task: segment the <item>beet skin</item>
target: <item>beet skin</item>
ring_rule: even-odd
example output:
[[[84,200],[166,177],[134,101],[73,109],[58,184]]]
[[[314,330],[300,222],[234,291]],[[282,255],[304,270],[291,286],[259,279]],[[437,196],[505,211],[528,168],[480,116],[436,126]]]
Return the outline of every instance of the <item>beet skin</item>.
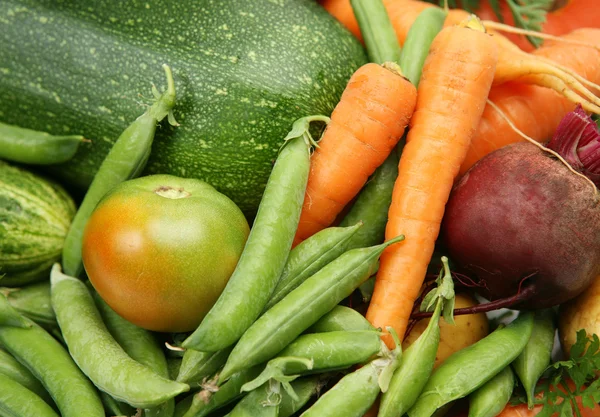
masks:
[[[446,209],[442,233],[452,259],[463,273],[483,281],[488,288],[480,291],[483,296],[492,300],[508,297],[517,294],[520,283],[524,277],[531,275],[522,286],[534,285],[535,293],[530,300],[517,304],[514,308],[544,308],[565,302],[582,292],[600,273],[600,198],[590,183],[572,173],[563,163],[537,147],[527,142],[509,145],[486,156],[462,177],[453,190]]]

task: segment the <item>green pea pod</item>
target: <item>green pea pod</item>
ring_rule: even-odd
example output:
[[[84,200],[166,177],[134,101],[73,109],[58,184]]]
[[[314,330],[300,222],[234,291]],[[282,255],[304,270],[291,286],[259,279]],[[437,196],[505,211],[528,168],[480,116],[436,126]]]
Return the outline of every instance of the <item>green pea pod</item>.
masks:
[[[292,250],[289,255],[280,279],[269,301],[265,307],[265,311],[269,309],[283,298],[290,292],[325,265],[342,254],[346,249],[346,242],[361,228],[361,222],[353,226],[341,228],[333,227],[325,229],[305,240]],[[182,365],[177,380],[188,383],[201,382],[204,378],[212,376],[224,365],[232,349],[228,348],[217,352],[203,352],[187,349],[184,355]]]
[[[448,257],[441,257],[442,267],[436,281],[437,287],[425,295],[420,309],[429,310],[435,306],[432,316],[426,329],[412,345],[406,350],[398,367],[391,378],[389,388],[382,396],[378,417],[401,417],[416,402],[431,374],[436,358],[440,340],[440,333],[439,320],[442,315],[448,323],[454,324],[453,315],[455,300],[454,286],[448,262]]]
[[[343,227],[355,224],[360,221],[363,225],[351,238],[347,249],[351,249],[376,245],[384,241],[385,229],[387,221],[389,207],[391,203],[392,195],[394,184],[398,175],[398,166],[399,160],[397,151],[392,151],[384,162],[374,173],[370,178],[349,211],[339,225]],[[403,138],[398,145],[399,150],[404,144]]]
[[[240,401],[236,405],[227,416],[230,417],[278,417],[279,411],[279,404],[280,399],[270,388],[269,383],[257,388],[249,393]]]
[[[30,370],[35,377],[40,380],[53,399],[63,417],[104,417],[105,413],[99,396],[93,386],[77,366],[65,348],[44,330],[33,322],[20,315],[8,302],[4,296],[0,295],[0,343],[13,357]],[[18,326],[5,325],[9,322],[27,324]]]
[[[343,369],[355,364],[364,363],[381,351],[382,346],[379,332],[369,331],[340,331],[323,333],[307,334],[298,337],[276,356],[281,357],[299,357],[312,359],[312,372]],[[301,372],[292,367],[286,371],[292,373]]]
[[[369,331],[340,331],[336,332],[320,333],[301,335],[280,352],[276,357],[268,362],[266,368],[256,380],[246,384],[241,390],[248,391],[254,389],[274,376],[271,372],[272,365],[275,361],[287,358],[302,358],[310,361],[309,368],[301,361],[296,360],[279,362],[281,367],[275,366],[276,371],[284,375],[291,375],[305,373],[317,373],[348,368],[353,365],[366,362],[381,351],[382,346],[379,332]],[[262,381],[257,383],[254,381]]]
[[[218,370],[224,366],[233,347],[229,347],[215,352],[202,352],[191,349],[187,349],[184,354],[179,372],[176,380],[182,382],[190,384],[202,382],[205,379],[211,377],[216,374]]]
[[[307,410],[300,417],[336,417],[340,416],[349,417],[362,417],[367,410],[372,406],[380,392],[380,388],[378,380],[381,370],[369,363],[356,371],[346,375],[340,381],[324,394]]]
[[[188,395],[179,401],[175,403],[174,417],[183,417],[190,409],[192,405],[193,399],[197,392]]]
[[[270,381],[275,381],[281,383],[283,387],[291,396],[296,397],[291,388],[290,382],[301,374],[312,373],[321,373],[327,371],[345,369],[356,364],[364,363],[382,351],[382,344],[379,332],[367,331],[342,332],[344,331],[301,335],[274,358],[268,362],[263,372],[254,380],[247,383],[242,387],[242,391],[252,391]]]
[[[269,309],[283,298],[290,292],[328,263],[342,254],[346,249],[347,241],[362,227],[359,221],[357,225],[341,228],[328,228],[321,231],[302,242],[290,252],[280,279],[269,301],[265,307],[265,311]],[[205,378],[212,376],[224,365],[232,348],[228,348],[217,352],[202,352],[188,349],[184,354],[181,370],[177,378],[178,381],[187,383],[200,382]],[[365,318],[362,320],[370,326]]]
[[[292,390],[296,393],[297,398],[293,398],[284,390],[281,394],[281,401],[279,405],[279,417],[290,417],[300,410],[310,399],[314,395],[317,393],[319,386],[319,381],[318,377],[307,377],[305,378],[300,378],[292,382],[291,383]]]
[[[440,8],[432,7],[426,9],[418,15],[408,32],[403,48],[400,60],[400,65],[404,74],[414,86],[418,86],[421,76],[423,65],[429,52],[430,46],[436,36],[441,31],[448,12]]]
[[[440,334],[439,321],[442,305],[439,301],[426,329],[412,345],[404,352],[399,366],[394,373],[388,391],[382,395],[378,417],[399,417],[405,414],[410,407],[415,403],[430,376],[433,369],[440,340]]]
[[[125,402],[137,408],[151,408],[159,405],[181,393],[190,390],[188,385],[169,380],[157,374],[149,368],[132,359],[119,345],[111,335],[104,324],[92,297],[85,284],[78,279],[61,273],[59,264],[55,264],[51,272],[51,298],[58,322],[72,357],[81,369],[96,386],[117,400]]]
[[[110,416],[135,416],[136,410],[127,404],[120,402],[116,400],[108,394],[100,391],[100,396],[103,404],[106,410]]]
[[[0,294],[0,326],[13,327],[17,328],[28,329],[32,327],[32,322],[28,319],[21,315],[15,308],[11,306],[7,299],[5,295]]]
[[[16,360],[13,356],[1,349],[0,350],[0,375],[3,375],[13,380],[23,386],[37,395],[49,404],[53,404],[52,399],[39,380],[24,366]]]
[[[66,237],[62,254],[62,260],[65,273],[70,276],[78,277],[83,272],[82,255],[82,244],[83,232],[89,218],[98,203],[107,192],[117,185],[140,174],[144,167],[149,157],[157,123],[168,116],[170,124],[176,124],[171,112],[175,104],[175,87],[170,67],[163,65],[166,74],[168,87],[166,91],[161,95],[153,88],[156,99],[155,103],[142,115],[126,128],[116,141],[108,154],[100,166],[74,218]]]
[[[533,407],[534,403],[534,389],[539,379],[550,363],[556,329],[553,311],[550,309],[535,312],[534,327],[531,337],[522,352],[515,360],[512,365],[526,392],[529,408]]]
[[[401,52],[400,46],[393,27],[386,10],[385,6],[381,0],[351,0],[350,2],[359,25],[366,47],[370,62],[374,62],[380,64],[387,62],[392,62],[399,63]]]
[[[339,331],[352,331],[369,330],[374,331],[376,330],[366,318],[354,309],[341,305],[337,305],[329,312],[323,316],[313,325],[306,330],[305,333],[319,333]]]
[[[402,235],[383,244],[363,249],[356,249],[346,252],[308,279],[260,317],[244,334],[232,351],[219,378],[221,382],[243,369],[259,364],[272,358],[315,322],[350,294],[369,277],[380,255],[386,247],[402,240]]]
[[[534,322],[532,312],[522,312],[517,319],[504,328],[497,330],[474,344],[453,354],[447,359],[434,371],[414,406],[408,412],[409,417],[429,417],[439,408],[452,401],[466,396],[487,382],[515,359],[525,347],[532,333]]]
[[[0,400],[0,414],[4,416],[13,417],[59,417],[53,409],[43,400],[37,395],[12,379],[0,373]]]
[[[166,359],[164,353],[153,334],[149,331],[141,328],[129,322],[113,311],[93,288],[91,292],[99,312],[108,330],[115,340],[132,359],[146,366],[164,378],[169,379],[169,372]],[[164,403],[151,409],[147,409],[144,413],[145,417],[172,417],[174,409],[174,399],[170,399]]]
[[[22,314],[42,326],[56,327],[57,325],[55,314],[51,306],[50,295],[50,283],[47,281],[40,283],[32,284],[19,288],[0,288],[0,293],[4,294],[13,307]]]
[[[324,229],[313,235],[296,246],[290,253],[278,283],[269,301],[265,307],[265,311],[269,309],[276,304],[294,289],[311,276],[327,264],[338,257],[347,250],[347,244],[362,226],[362,222],[358,222],[352,226],[346,227],[332,227]]]
[[[79,135],[54,136],[46,132],[37,131],[3,123],[0,122],[0,159],[26,164],[42,165],[46,165],[62,163],[71,159],[75,154],[81,142],[84,141],[84,137]]]
[[[183,400],[190,403],[189,407],[182,417],[203,417],[231,403],[235,400],[246,394],[241,391],[241,387],[247,382],[255,378],[260,372],[263,367],[257,366],[242,371],[234,375],[225,383],[216,389],[216,392],[212,393],[208,390],[204,389],[198,393],[191,395],[192,400]],[[175,416],[180,417],[176,411]],[[182,407],[175,407],[181,409]]]
[[[399,154],[402,150],[406,139],[402,138],[399,142],[397,147],[376,170],[362,190],[351,209],[341,221],[340,226],[344,226],[360,221],[364,223],[363,227],[353,236],[348,244],[348,249],[370,246],[384,242],[385,228],[387,223],[389,207],[391,203],[393,190],[398,173]],[[365,302],[369,301],[373,293],[375,277],[373,277],[361,285],[359,288]]]
[[[510,366],[507,366],[495,376],[479,388],[469,395],[469,412],[468,417],[494,417],[498,415],[508,403],[513,392],[515,382],[515,378]]]
[[[182,362],[182,358],[176,357],[167,357],[167,365],[168,369],[169,379],[176,380],[180,371]],[[178,381],[181,382],[183,381]]]
[[[270,175],[251,231],[239,261],[222,294],[193,334],[183,342],[183,347],[201,351],[212,352],[223,349],[235,343],[261,314],[271,295],[284,268],[298,224],[308,178],[310,162],[310,149],[312,142],[309,131],[310,121],[328,122],[329,118],[322,116],[311,116],[296,121],[291,132],[287,136]]]

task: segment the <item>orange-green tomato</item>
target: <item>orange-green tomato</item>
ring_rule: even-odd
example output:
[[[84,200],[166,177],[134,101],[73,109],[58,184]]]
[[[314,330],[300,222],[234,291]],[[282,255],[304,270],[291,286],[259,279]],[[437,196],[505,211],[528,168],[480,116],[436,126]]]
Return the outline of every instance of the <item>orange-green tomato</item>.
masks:
[[[156,175],[139,178],[122,183],[103,198],[91,216],[84,231],[82,255],[86,272],[95,289],[111,308],[128,321],[149,330],[165,332],[183,332],[195,329],[222,292],[238,261],[249,233],[249,226],[240,209],[228,198],[206,183],[195,179],[184,179],[167,175]]]
[[[455,316],[455,325],[448,324],[442,317],[440,320],[440,342],[436,356],[435,367],[439,366],[444,360],[454,353],[473,344],[488,335],[489,329],[488,319],[485,313]],[[430,319],[424,319],[417,322],[410,333],[403,341],[403,351],[415,342],[428,325]],[[462,308],[471,307],[477,304],[477,300],[466,294],[456,294],[455,303],[455,309]]]

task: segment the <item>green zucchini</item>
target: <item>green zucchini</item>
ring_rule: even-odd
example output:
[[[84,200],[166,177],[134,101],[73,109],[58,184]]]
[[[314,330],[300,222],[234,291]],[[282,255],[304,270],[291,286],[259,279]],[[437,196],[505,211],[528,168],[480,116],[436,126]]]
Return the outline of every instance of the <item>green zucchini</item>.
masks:
[[[160,173],[199,178],[209,183],[232,199],[246,214],[253,214],[257,207],[282,139],[297,118],[311,114],[330,114],[353,71],[367,61],[360,44],[314,0],[155,0],[149,1],[89,0],[3,0],[0,4],[0,121],[56,134],[81,133],[92,142],[81,144],[75,158],[66,164],[48,168],[72,185],[87,187],[101,162],[120,133],[141,111],[150,98],[138,96],[148,90],[148,80],[164,83],[155,70],[164,62],[172,67],[178,90],[178,104],[174,115],[182,125],[176,129],[166,126],[159,129],[145,173]]]
[[[49,272],[53,263],[60,259],[63,243],[71,221],[75,213],[75,206],[71,198],[61,186],[38,175],[0,160],[0,286],[19,286],[49,277]]]

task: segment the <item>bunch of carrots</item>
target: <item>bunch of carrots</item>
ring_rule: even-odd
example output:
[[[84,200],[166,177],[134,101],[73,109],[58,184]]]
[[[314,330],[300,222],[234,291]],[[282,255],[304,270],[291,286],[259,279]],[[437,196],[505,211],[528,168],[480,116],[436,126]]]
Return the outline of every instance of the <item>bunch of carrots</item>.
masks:
[[[600,100],[596,95],[600,88],[600,29],[579,29],[556,40],[546,40],[542,47],[530,53],[525,52],[499,33],[502,26],[490,21],[474,21],[464,10],[451,10],[446,13],[445,27],[433,40],[418,85],[412,85],[395,61],[398,55],[393,46],[368,53],[374,62],[359,68],[351,78],[312,157],[306,195],[295,240],[296,244],[334,223],[342,211],[357,195],[371,176],[393,150],[408,128],[405,145],[400,158],[385,233],[387,239],[403,234],[407,239],[389,247],[382,256],[374,291],[366,316],[375,327],[392,326],[400,336],[405,333],[415,301],[419,296],[432,255],[447,201],[456,178],[487,154],[508,144],[523,140],[524,135],[543,143],[550,137],[563,117],[580,103],[590,112],[600,113]],[[436,6],[416,0],[382,0],[399,46],[404,44],[409,30],[422,11]],[[362,40],[361,33],[350,0],[324,0],[322,5]],[[368,33],[363,31],[368,51],[373,44]],[[383,338],[389,346],[394,344],[387,333]]]

